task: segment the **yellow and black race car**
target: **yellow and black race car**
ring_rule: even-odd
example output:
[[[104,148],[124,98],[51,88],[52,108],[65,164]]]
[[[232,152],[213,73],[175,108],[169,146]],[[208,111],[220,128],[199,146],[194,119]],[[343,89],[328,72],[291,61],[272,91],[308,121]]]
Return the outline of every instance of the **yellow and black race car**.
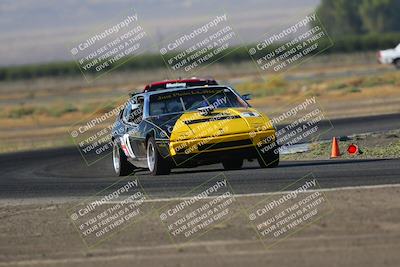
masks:
[[[185,80],[171,80],[153,83],[146,86],[143,92],[132,95],[115,122],[112,134],[113,144],[113,163],[116,174],[121,176],[129,174],[136,168],[148,168],[152,175],[169,174],[172,168],[191,167],[208,164],[222,163],[226,170],[238,169],[242,167],[244,159],[257,159],[261,167],[276,167],[279,163],[279,150],[276,144],[276,132],[268,117],[250,106],[246,100],[250,99],[249,95],[240,96],[232,87],[218,85],[216,81],[204,79],[189,79]]]

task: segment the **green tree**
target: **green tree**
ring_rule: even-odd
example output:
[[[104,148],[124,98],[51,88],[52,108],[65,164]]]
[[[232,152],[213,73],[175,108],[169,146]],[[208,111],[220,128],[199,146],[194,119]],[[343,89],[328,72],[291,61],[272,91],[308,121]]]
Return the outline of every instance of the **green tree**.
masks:
[[[363,24],[365,30],[375,33],[386,32],[400,31],[400,0],[363,0],[359,8],[359,12],[361,16]]]
[[[330,33],[334,35],[349,34],[357,34],[364,33],[364,30],[362,26],[362,22],[358,10],[360,5],[363,0],[322,0],[321,4],[317,9],[317,14],[320,19],[327,28]]]
[[[317,9],[318,16],[325,26],[330,34],[335,36],[355,34],[376,33],[400,31],[400,0],[321,0],[321,2]]]

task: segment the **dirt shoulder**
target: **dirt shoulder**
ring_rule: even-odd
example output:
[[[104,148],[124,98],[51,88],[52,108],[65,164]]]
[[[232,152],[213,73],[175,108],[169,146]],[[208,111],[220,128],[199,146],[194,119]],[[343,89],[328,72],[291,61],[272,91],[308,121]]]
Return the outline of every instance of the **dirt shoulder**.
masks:
[[[153,212],[144,220],[126,228],[111,238],[92,249],[88,249],[83,243],[67,215],[66,210],[73,204],[0,206],[0,266],[127,266],[214,266],[242,266],[246,264],[253,266],[283,266],[287,265],[308,266],[399,266],[400,256],[398,252],[400,248],[400,187],[394,187],[328,191],[324,193],[333,209],[328,215],[268,249],[263,246],[256,236],[248,234],[252,229],[245,220],[236,218],[223,223],[201,238],[179,246],[174,245],[166,232],[166,228],[160,222],[158,213]],[[255,197],[240,197],[240,202],[245,206],[266,198],[265,195]],[[155,202],[154,210],[169,203],[163,202]]]
[[[349,136],[345,136],[338,139],[340,155],[340,159],[365,159],[388,158],[398,158],[400,154],[400,130],[392,130],[392,131],[373,133],[360,134]],[[298,153],[282,155],[282,159],[287,160],[325,160],[330,158],[331,152],[331,141],[325,142],[316,142],[309,145],[309,151]],[[346,151],[351,143],[357,146],[360,152],[355,155],[351,155]]]

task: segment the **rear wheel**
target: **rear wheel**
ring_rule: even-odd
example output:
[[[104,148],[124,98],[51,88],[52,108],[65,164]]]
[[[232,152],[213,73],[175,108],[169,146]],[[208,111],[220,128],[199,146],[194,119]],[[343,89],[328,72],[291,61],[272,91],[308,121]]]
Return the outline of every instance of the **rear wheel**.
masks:
[[[233,158],[235,159],[231,159],[222,161],[223,166],[225,170],[238,170],[242,168],[243,164],[243,158]]]
[[[128,162],[127,158],[122,150],[116,142],[114,142],[113,147],[113,156],[112,154],[113,160],[113,164],[115,173],[119,176],[125,176],[130,174],[136,169],[133,165]]]
[[[395,60],[394,59],[394,64],[397,69],[400,69],[400,58],[399,58]]]
[[[259,154],[257,158],[259,164],[261,168],[274,168],[278,166],[279,164],[279,158],[280,160],[279,152],[277,149],[275,154],[275,149],[270,149],[270,150],[264,153],[260,151],[259,150]]]
[[[156,143],[153,137],[148,138],[147,147],[147,161],[148,167],[152,175],[165,175],[170,173],[171,171],[171,166],[169,162],[161,156],[159,152],[156,147]]]

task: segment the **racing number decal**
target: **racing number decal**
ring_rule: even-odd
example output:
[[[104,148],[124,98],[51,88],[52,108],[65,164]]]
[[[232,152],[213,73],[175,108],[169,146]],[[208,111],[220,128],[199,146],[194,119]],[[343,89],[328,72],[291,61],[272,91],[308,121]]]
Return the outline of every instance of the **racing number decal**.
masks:
[[[125,134],[120,138],[121,143],[121,147],[123,150],[126,156],[132,158],[136,158],[135,154],[134,154],[130,144],[129,137],[129,133]]]

